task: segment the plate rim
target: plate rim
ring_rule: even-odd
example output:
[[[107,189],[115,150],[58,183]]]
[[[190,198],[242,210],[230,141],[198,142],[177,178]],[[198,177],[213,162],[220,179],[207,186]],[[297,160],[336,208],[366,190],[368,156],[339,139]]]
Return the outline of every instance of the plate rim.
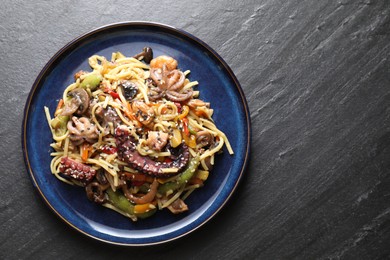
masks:
[[[123,22],[110,23],[88,31],[76,37],[68,42],[53,55],[49,59],[40,71],[31,88],[27,97],[23,113],[22,132],[22,146],[24,161],[29,176],[35,188],[45,203],[55,215],[75,230],[86,236],[105,243],[123,246],[145,246],[161,244],[176,240],[193,232],[201,227],[211,220],[217,214],[222,210],[233,194],[236,190],[247,168],[250,154],[252,133],[251,128],[251,121],[249,107],[243,90],[237,78],[228,64],[223,60],[221,56],[206,43],[197,37],[181,29],[163,23],[146,21],[121,21]],[[221,204],[217,206],[216,210],[201,222],[191,229],[173,237],[152,242],[133,243],[117,242],[102,238],[91,234],[81,229],[81,228],[67,220],[49,201],[39,186],[35,177],[34,172],[30,164],[30,159],[28,155],[27,142],[27,124],[29,116],[30,108],[31,103],[39,85],[47,72],[62,54],[80,42],[104,31],[114,29],[121,27],[136,27],[159,28],[174,34],[187,38],[192,42],[197,44],[204,48],[216,58],[233,81],[234,85],[238,92],[243,108],[247,130],[246,136],[247,140],[243,163],[236,181],[226,197]],[[111,235],[105,233],[106,237]]]

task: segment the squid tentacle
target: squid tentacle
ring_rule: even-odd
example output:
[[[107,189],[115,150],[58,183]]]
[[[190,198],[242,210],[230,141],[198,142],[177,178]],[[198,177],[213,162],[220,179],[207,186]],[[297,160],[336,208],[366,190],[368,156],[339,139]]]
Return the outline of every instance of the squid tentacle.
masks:
[[[116,130],[116,143],[118,151],[118,158],[123,161],[129,164],[133,168],[139,171],[152,176],[157,177],[170,177],[178,174],[184,170],[190,158],[189,148],[184,144],[180,145],[175,152],[174,158],[169,162],[165,162],[155,161],[148,156],[144,156],[140,155],[136,149],[136,144],[134,138],[130,136],[127,130],[118,128]],[[175,168],[179,169],[175,172],[165,172],[162,170],[168,168]]]

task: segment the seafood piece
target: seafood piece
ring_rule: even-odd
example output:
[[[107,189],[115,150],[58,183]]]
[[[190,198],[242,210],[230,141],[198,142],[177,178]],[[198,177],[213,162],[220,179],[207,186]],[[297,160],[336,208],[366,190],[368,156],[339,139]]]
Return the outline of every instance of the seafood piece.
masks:
[[[153,122],[155,115],[154,110],[145,103],[145,102],[136,100],[132,104],[132,110],[134,111],[135,115],[139,122],[143,123],[142,124],[151,128],[153,124]]]
[[[195,109],[195,108],[204,106],[205,107],[209,108],[210,107],[210,103],[209,102],[205,102],[199,99],[192,99],[186,103],[190,107]]]
[[[147,145],[152,149],[157,151],[161,151],[163,147],[167,144],[168,138],[169,137],[168,133],[165,133],[161,131],[149,131],[148,134],[148,138],[146,142]]]
[[[136,144],[134,139],[129,133],[127,129],[118,127],[115,132],[116,141],[118,157],[121,161],[128,163],[131,167],[139,171],[152,176],[157,177],[166,177],[173,176],[178,174],[184,170],[189,160],[190,156],[188,147],[184,144],[179,145],[177,148],[171,148],[171,154],[172,154],[170,162],[165,162],[155,161],[148,156],[144,156],[140,155],[136,149]],[[177,172],[165,172],[162,170],[167,168],[177,168]]]
[[[95,125],[91,123],[89,119],[85,117],[78,118],[74,116],[73,116],[71,121],[68,122],[67,127],[69,131],[69,136],[70,140],[74,142],[76,145],[86,141],[90,143],[94,143],[98,137],[98,133],[97,129]]]
[[[177,69],[177,61],[171,57],[165,56],[159,56],[151,61],[150,77],[156,85],[149,86],[150,91],[149,98],[152,100],[156,100],[162,97],[165,97],[170,100],[174,102],[182,102],[190,99],[193,95],[192,89],[189,89],[182,93],[181,91],[184,85],[185,80],[185,76],[183,72]]]
[[[214,138],[212,134],[208,131],[204,130],[203,131],[199,131],[196,136],[196,143],[202,147],[212,145],[214,142]]]
[[[169,71],[167,67],[164,63],[162,69],[151,69],[150,74],[150,76],[156,84],[161,90],[169,90],[176,91],[180,90],[183,86],[185,80],[185,76],[184,73],[176,69],[174,70]]]
[[[109,187],[109,183],[104,185],[96,181],[92,181],[94,182],[89,183],[85,188],[88,199],[95,202],[99,204],[105,203],[107,201],[107,197],[104,191]]]
[[[156,87],[150,89],[152,94],[150,96],[152,100],[154,100],[165,96],[168,99],[175,102],[179,102],[184,101],[190,99],[193,95],[193,90],[189,89],[182,93],[180,92],[184,85],[185,77],[184,73],[176,69],[171,71],[168,70],[166,65],[164,64],[161,69],[151,69],[150,74],[151,79],[153,80],[156,85]]]
[[[62,157],[61,160],[60,164],[59,171],[65,175],[74,179],[82,182],[83,183],[87,183],[93,179],[96,174],[96,170],[87,165],[84,164],[76,161],[67,157]]]
[[[71,99],[65,103],[65,107],[61,113],[62,116],[68,116],[73,114],[74,113],[78,115],[80,115],[87,111],[88,107],[89,107],[90,99],[89,95],[85,89],[81,88],[76,88],[68,93],[68,96],[72,98]]]
[[[149,192],[141,197],[137,197],[130,193],[130,191],[128,190],[126,185],[123,185],[122,188],[124,195],[132,202],[138,204],[143,204],[152,202],[156,195],[159,184],[159,183],[156,178],[154,180],[150,187]]]
[[[104,108],[99,106],[96,110],[95,113],[98,118],[99,118],[99,122],[100,124],[104,130],[105,134],[108,134],[110,131],[110,123],[112,124],[113,128],[116,128],[121,122],[121,120],[117,113],[113,108],[109,106],[105,109]]]
[[[155,58],[150,61],[150,68],[153,69],[160,69],[164,66],[162,65],[166,65],[168,70],[173,70],[177,68],[178,62],[170,56],[162,55]]]
[[[181,102],[190,99],[193,95],[193,91],[190,89],[189,89],[182,93],[181,93],[174,91],[169,91],[171,90],[165,92],[167,99],[168,99],[174,102]]]

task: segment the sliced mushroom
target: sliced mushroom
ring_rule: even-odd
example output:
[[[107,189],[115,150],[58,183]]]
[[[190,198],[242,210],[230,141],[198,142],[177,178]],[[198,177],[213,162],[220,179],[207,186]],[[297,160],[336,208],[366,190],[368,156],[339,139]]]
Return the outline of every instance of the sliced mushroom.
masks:
[[[214,138],[212,134],[208,131],[204,130],[203,131],[199,131],[196,136],[196,143],[202,147],[212,145],[214,142]]]
[[[110,126],[111,124],[114,129],[121,123],[121,120],[117,113],[112,107],[108,106],[108,107],[104,109],[103,107],[99,106],[98,107],[95,111],[95,115],[97,115],[100,124],[104,130],[105,134],[109,134],[110,132]]]
[[[149,64],[152,59],[153,59],[153,50],[149,47],[144,47],[142,52],[134,56],[133,57],[137,59],[140,59],[138,58],[143,57],[143,59],[145,62]]]
[[[131,100],[137,95],[138,91],[138,87],[135,83],[128,80],[122,80],[118,85],[118,87],[122,88],[122,92],[124,96],[127,100]]]
[[[71,115],[76,112],[80,105],[79,100],[75,99],[71,99],[69,102],[65,103],[65,105],[61,113],[59,114],[62,116],[67,116]]]
[[[89,107],[90,99],[89,95],[85,89],[81,88],[76,88],[68,93],[68,96],[72,98],[67,102],[66,101],[65,106],[61,114],[61,115],[66,116],[72,115],[73,114],[82,115],[83,113],[87,111],[88,107]]]

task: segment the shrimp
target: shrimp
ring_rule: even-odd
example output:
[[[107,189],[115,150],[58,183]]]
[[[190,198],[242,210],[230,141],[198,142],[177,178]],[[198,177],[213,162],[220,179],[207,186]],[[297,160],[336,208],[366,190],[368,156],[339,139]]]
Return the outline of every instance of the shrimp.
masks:
[[[154,110],[145,103],[137,100],[132,103],[132,108],[138,121],[142,123],[144,125],[148,127],[150,127],[152,126],[155,115],[155,114]]]
[[[150,68],[153,69],[162,69],[163,65],[165,64],[168,71],[171,71],[176,69],[177,68],[178,62],[170,56],[162,55],[163,56],[159,56],[151,60],[150,64]]]

